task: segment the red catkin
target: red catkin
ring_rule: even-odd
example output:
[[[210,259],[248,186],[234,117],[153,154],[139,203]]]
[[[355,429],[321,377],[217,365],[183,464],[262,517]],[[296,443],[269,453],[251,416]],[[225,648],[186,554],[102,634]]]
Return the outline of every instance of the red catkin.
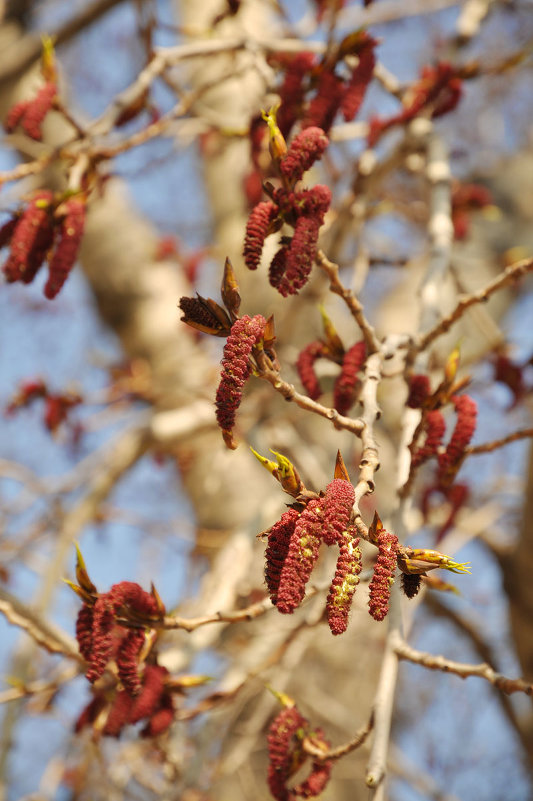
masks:
[[[31,102],[30,100],[24,100],[15,104],[8,112],[6,119],[4,123],[4,127],[7,133],[12,133],[15,129],[25,114]]]
[[[82,711],[74,725],[74,732],[79,733],[84,728],[92,724],[96,720],[100,713],[104,708],[106,704],[105,698],[101,695],[98,695],[92,699],[86,707]]]
[[[35,274],[47,251],[42,251],[43,237],[43,231],[48,231],[50,227],[50,206],[53,196],[51,192],[44,190],[35,194],[17,221],[11,239],[10,253],[3,267],[3,271],[8,282],[22,281],[27,269]],[[35,256],[31,262],[32,254],[38,254],[41,262],[35,266]]]
[[[250,358],[253,347],[262,339],[266,325],[266,319],[259,314],[251,318],[246,314],[233,324],[224,349],[222,364],[221,380],[216,395],[216,415],[218,423],[224,434],[226,442],[230,441],[237,410],[241,402],[243,387],[251,372],[251,365]]]
[[[390,589],[393,582],[394,571],[396,566],[396,558],[398,546],[398,540],[396,536],[383,529],[378,536],[378,555],[369,589],[369,613],[377,621],[382,621],[387,614],[390,595]]]
[[[335,383],[333,398],[333,406],[339,413],[345,415],[349,410],[355,401],[357,397],[360,385],[358,378],[358,374],[363,367],[366,356],[366,347],[364,341],[361,341],[352,346],[346,353],[343,360],[341,371]]]
[[[326,604],[327,621],[333,635],[342,634],[347,628],[349,614],[353,598],[359,579],[359,574],[362,568],[362,562],[361,551],[359,547],[359,538],[353,536],[353,531],[346,531],[340,539],[340,553],[337,561],[335,573],[329,592]]]
[[[106,595],[99,597],[95,603],[93,610],[93,626],[92,647],[90,658],[89,667],[86,676],[89,682],[93,683],[103,675],[107,664],[112,657],[114,641],[113,640],[114,612],[113,607]]]
[[[149,664],[145,666],[142,684],[142,689],[136,698],[132,706],[129,722],[133,724],[143,719],[148,718],[158,709],[163,695],[165,691],[165,684],[168,674],[168,670],[162,666]]]
[[[321,158],[329,143],[328,137],[322,129],[314,126],[309,126],[302,131],[292,140],[287,154],[280,165],[280,170],[283,176],[293,184],[300,180],[305,172],[318,160]]]
[[[160,706],[151,716],[145,727],[141,731],[141,736],[145,738],[158,736],[166,731],[172,723],[174,718],[174,707],[171,695],[163,695]]]
[[[313,264],[316,253],[320,223],[315,217],[300,217],[296,223],[293,236],[288,250],[286,262],[286,270],[279,283],[278,290],[284,297],[298,293],[303,286],[307,283]]]
[[[442,413],[438,410],[432,410],[426,413],[424,420],[425,432],[425,442],[412,454],[411,465],[412,469],[416,469],[430,458],[437,454],[442,442],[445,431],[445,421]]]
[[[124,726],[128,724],[131,710],[134,700],[132,696],[127,691],[123,690],[117,693],[110,709],[106,723],[103,729],[103,734],[108,736],[119,737]]]
[[[290,540],[287,554],[281,572],[277,595],[277,609],[284,614],[290,614],[298,607],[305,595],[305,588],[318,557],[321,538],[321,530],[323,521],[321,501],[313,499],[308,504],[297,520]]]
[[[301,798],[308,798],[317,796],[324,790],[331,776],[332,762],[327,760],[322,762],[317,760],[312,763],[311,772],[307,779],[292,789],[292,795]],[[324,744],[329,746],[329,743],[325,740],[321,729],[316,729],[314,733],[315,737],[319,737]]]
[[[267,235],[269,226],[278,213],[278,207],[270,201],[262,201],[256,205],[250,214],[246,227],[243,254],[246,266],[251,270],[257,269],[260,261],[265,239]]]
[[[76,624],[76,637],[78,644],[80,653],[85,660],[89,662],[91,658],[93,633],[92,635],[93,623],[93,608],[85,603],[81,608],[78,614]]]
[[[335,479],[327,486],[323,504],[323,518],[322,539],[328,545],[341,544],[343,535],[349,525],[355,499],[355,492],[351,483],[343,479]]]
[[[64,202],[64,214],[59,225],[58,242],[49,261],[49,277],[44,289],[44,294],[49,299],[53,299],[59,293],[76,261],[83,236],[86,214],[86,204],[81,198],[71,198]]]
[[[278,590],[281,574],[288,552],[290,540],[300,513],[295,509],[289,508],[271,528],[268,535],[268,543],[265,554],[265,578],[271,600],[274,605],[277,605]]]
[[[57,88],[54,82],[48,82],[41,87],[36,96],[30,103],[20,119],[20,123],[24,131],[34,140],[42,140],[42,131],[41,126],[47,114],[51,109],[57,93]]]
[[[313,69],[316,59],[315,53],[307,52],[302,52],[290,58],[285,67],[285,76],[279,91],[281,104],[277,114],[277,123],[284,137],[288,136],[294,124],[300,116],[305,94],[304,77]]]
[[[18,216],[15,216],[5,222],[0,229],[0,248],[5,247],[9,243],[17,225],[18,221]]]
[[[359,55],[359,62],[353,71],[350,81],[342,98],[341,103],[341,109],[345,120],[350,121],[354,119],[360,108],[364,99],[369,84],[372,78],[376,61],[374,52],[375,40],[369,37],[369,41],[363,47]]]
[[[327,134],[333,122],[342,100],[345,90],[344,82],[330,70],[323,70],[320,75],[315,96],[311,101],[302,123],[303,128],[314,126],[320,128]]]
[[[123,638],[117,652],[116,660],[119,677],[126,691],[131,695],[137,695],[141,689],[141,684],[138,673],[138,657],[145,640],[145,631],[132,629],[128,631]]]
[[[299,730],[304,730],[308,722],[295,707],[286,707],[280,711],[271,724],[267,737],[269,757],[269,764],[267,780],[271,794],[278,801],[289,801],[291,794],[286,785],[291,775],[298,766],[298,762],[302,763],[303,759],[297,736]]]
[[[269,283],[275,288],[279,290],[279,287],[285,273],[287,266],[287,258],[289,250],[287,246],[283,245],[277,252],[273,258],[269,267]]]
[[[314,341],[303,348],[298,357],[296,364],[296,368],[301,381],[309,397],[313,400],[318,400],[322,392],[314,367],[315,362],[320,358],[324,356],[324,344],[320,341]]]
[[[122,607],[126,607],[141,616],[148,617],[159,617],[160,613],[157,602],[153,595],[147,592],[137,583],[128,581],[124,581],[112,586],[108,594],[117,611]]]
[[[470,442],[475,431],[477,418],[477,404],[470,396],[464,395],[451,397],[457,416],[456,423],[453,433],[444,453],[439,455],[439,472],[438,476],[439,482],[445,485],[452,482],[466,447]]]

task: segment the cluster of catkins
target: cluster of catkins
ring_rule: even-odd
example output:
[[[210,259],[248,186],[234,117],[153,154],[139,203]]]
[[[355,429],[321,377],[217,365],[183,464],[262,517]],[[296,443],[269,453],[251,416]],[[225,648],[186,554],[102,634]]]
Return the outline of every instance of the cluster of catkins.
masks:
[[[166,730],[172,722],[174,713],[172,696],[167,685],[168,671],[154,662],[145,663],[142,652],[151,621],[161,619],[164,609],[157,595],[145,591],[136,583],[125,581],[113,585],[107,593],[97,593],[94,586],[85,582],[82,588],[71,585],[85,599],[76,621],[76,636],[81,654],[88,664],[86,678],[93,684],[101,678],[112,661],[115,665],[121,688],[114,693],[111,703],[104,688],[97,688],[95,697],[83,711],[76,724],[76,731],[94,723],[106,710],[107,716],[101,731],[105,735],[118,737],[126,725],[145,720],[142,736],[154,736]]]
[[[467,485],[454,482],[465,455],[465,451],[475,432],[477,417],[477,403],[468,395],[443,392],[438,389],[432,393],[428,376],[421,374],[415,374],[411,378],[407,403],[408,407],[421,409],[422,416],[419,428],[423,439],[422,444],[412,443],[411,471],[415,471],[424,463],[433,457],[437,458],[437,469],[434,482],[425,490],[421,509],[427,514],[429,499],[433,493],[440,493],[451,505],[450,513],[437,534],[437,542],[441,539],[451,526],[459,509],[466,502],[469,493]],[[446,424],[441,408],[449,401],[453,405],[456,413],[456,422],[448,443],[443,447]]]
[[[412,467],[416,468],[435,455],[438,461],[437,480],[440,487],[444,488],[451,485],[464,457],[465,451],[471,440],[476,428],[477,412],[477,404],[468,394],[452,394],[449,398],[439,392],[431,393],[429,377],[420,373],[411,377],[407,406],[422,409],[421,427],[425,436],[425,442],[412,451]],[[456,423],[450,439],[445,448],[441,449],[446,427],[445,421],[441,408],[448,400],[454,406],[456,414]]]
[[[462,80],[453,66],[447,62],[440,62],[433,66],[427,66],[423,67],[420,79],[413,85],[405,98],[403,109],[398,113],[385,119],[375,117],[371,119],[369,125],[368,144],[372,148],[387,130],[397,126],[405,125],[417,116],[423,111],[430,110],[432,118],[436,118],[454,110],[462,96]]]
[[[4,124],[4,128],[8,133],[12,133],[19,125],[30,138],[38,141],[42,140],[42,124],[49,111],[53,108],[54,102],[57,96],[57,85],[54,81],[49,80],[39,89],[37,93],[32,99],[20,101],[13,106],[8,113]]]
[[[281,613],[292,613],[304,599],[306,586],[319,554],[319,549],[322,542],[329,546],[337,545],[340,550],[326,604],[326,615],[330,629],[336,636],[347,629],[349,614],[362,566],[359,540],[353,522],[354,488],[348,480],[335,477],[321,496],[307,500],[297,499],[268,531],[268,542],[265,555],[266,562],[265,575],[267,586],[272,602]],[[376,541],[379,553],[370,587],[369,612],[377,620],[383,620],[388,610],[388,604],[396,563],[398,539],[382,529]]]
[[[294,187],[304,174],[323,153],[328,144],[328,139],[323,130],[317,127],[309,127],[294,138],[286,154],[279,161],[279,170],[283,179],[283,185],[277,188],[269,187],[270,200],[260,202],[252,209],[247,223],[244,244],[244,261],[249,269],[254,270],[258,268],[266,237],[281,229],[285,223],[294,229],[292,237],[282,237],[281,246],[271,261],[269,272],[269,281],[284,297],[298,293],[308,280],[316,253],[319,231],[331,201],[331,192],[327,186],[321,184],[295,192]]]
[[[330,777],[332,764],[330,760],[313,757],[308,777],[291,788],[287,787],[291,778],[310,758],[304,748],[304,740],[309,740],[317,747],[325,752],[329,749],[329,744],[320,728],[312,728],[308,720],[302,716],[296,706],[290,705],[283,708],[275,718],[270,726],[267,737],[269,757],[269,764],[267,781],[272,796],[278,801],[292,801],[298,798],[315,797],[323,791]]]
[[[270,61],[273,68],[280,71],[283,77],[277,89],[279,96],[279,108],[277,114],[277,122],[281,136],[288,139],[297,125],[302,129],[316,127],[327,133],[339,111],[347,122],[354,119],[362,104],[375,67],[375,47],[378,43],[367,32],[360,30],[345,38],[336,50],[330,49],[326,57],[322,58],[311,52],[303,52],[295,54],[279,53],[272,55]],[[245,191],[251,205],[259,201],[263,181],[274,173],[267,152],[268,135],[261,116],[257,115],[250,123],[250,138],[252,169],[245,179]]]
[[[344,39],[335,52],[330,52],[321,61],[311,51],[294,54],[276,54],[273,58],[274,65],[283,69],[284,77],[279,89],[280,103],[278,123],[283,135],[287,137],[296,122],[300,122],[302,128],[316,126],[328,132],[338,112],[341,112],[345,121],[352,121],[360,109],[373,74],[376,60],[374,51],[378,42],[365,31],[360,30]],[[346,61],[357,57],[356,64]]]
[[[322,393],[322,389],[315,371],[315,361],[324,358],[341,365],[340,372],[336,379],[333,390],[333,407],[341,414],[346,415],[357,399],[360,388],[360,382],[358,375],[363,367],[366,357],[366,346],[364,341],[359,341],[347,350],[343,347],[339,349],[332,349],[327,342],[316,340],[305,346],[298,356],[296,367],[301,381],[309,397],[317,401]]]
[[[34,194],[23,208],[11,217],[0,229],[0,249],[9,244],[10,251],[2,269],[7,281],[11,283],[16,282],[31,283],[44,262],[48,261],[48,279],[44,288],[44,294],[49,299],[53,299],[61,289],[76,261],[84,231],[86,212],[86,202],[82,196],[73,196],[57,204],[51,191],[41,190]]]
[[[81,396],[74,392],[51,393],[43,379],[36,379],[23,383],[6,408],[6,414],[11,415],[21,408],[31,405],[36,399],[44,399],[44,408],[43,421],[47,429],[53,434],[67,418],[71,409],[82,402]]]

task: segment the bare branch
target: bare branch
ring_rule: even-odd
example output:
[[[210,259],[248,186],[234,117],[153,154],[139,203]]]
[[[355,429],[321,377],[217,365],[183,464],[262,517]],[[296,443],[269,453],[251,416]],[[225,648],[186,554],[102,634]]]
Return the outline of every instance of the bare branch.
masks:
[[[394,646],[394,650],[399,658],[418,664],[431,670],[437,670],[455,674],[462,678],[467,678],[472,676],[482,678],[495,686],[503,692],[507,694],[522,692],[528,695],[533,695],[533,684],[521,678],[511,679],[497,672],[486,663],[474,664],[461,663],[448,659],[441,655],[434,655],[416,650],[406,643],[400,636],[396,634]]]
[[[491,295],[522,277],[533,270],[533,259],[529,258],[518,261],[508,267],[484,288],[473,293],[462,297],[452,312],[441,320],[431,329],[416,340],[415,347],[419,352],[424,350],[440,336],[448,331],[454,323],[460,319],[468,308],[487,301]]]
[[[6,62],[0,69],[0,85],[4,82],[15,79],[29,68],[40,57],[42,50],[42,41],[39,34],[30,34],[15,44],[3,54],[6,58]],[[96,0],[92,4],[82,7],[78,15],[68,20],[52,34],[56,45],[60,45],[68,41],[98,19],[104,14],[115,6],[119,4],[124,0]]]
[[[373,712],[367,723],[362,727],[359,730],[350,741],[335,748],[324,751],[317,747],[312,741],[305,739],[303,743],[304,750],[318,761],[322,762],[328,760],[336,760],[355,750],[364,744],[373,728],[374,720]]]
[[[0,586],[0,611],[10,623],[17,626],[27,632],[36,643],[52,653],[61,653],[80,662],[84,661],[80,655],[75,641],[67,636],[63,631],[47,621],[36,611],[18,599],[6,590]]]
[[[465,449],[465,456],[470,455],[474,455],[492,452],[497,449],[503,447],[508,444],[519,440],[533,437],[533,427],[516,431],[499,439],[473,446],[467,446]]]
[[[330,290],[341,297],[344,301],[361,330],[370,354],[380,350],[380,344],[373,327],[372,327],[364,314],[363,306],[350,289],[346,288],[339,279],[339,270],[338,265],[330,261],[322,251],[318,250],[316,258],[317,264],[326,274],[330,281]]]
[[[362,419],[355,419],[349,418],[338,413],[335,409],[327,407],[296,391],[295,387],[291,384],[281,379],[277,371],[266,369],[259,372],[259,377],[269,383],[288,401],[292,401],[301,408],[319,415],[331,421],[336,429],[343,429],[351,432],[359,437],[365,426],[365,424]]]

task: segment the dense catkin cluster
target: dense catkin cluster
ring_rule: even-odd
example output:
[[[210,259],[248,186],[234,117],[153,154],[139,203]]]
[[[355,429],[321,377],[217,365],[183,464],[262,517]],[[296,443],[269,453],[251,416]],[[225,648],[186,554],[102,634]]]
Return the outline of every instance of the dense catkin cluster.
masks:
[[[343,535],[349,525],[355,500],[355,492],[351,482],[336,477],[327,487],[323,501],[323,516],[322,539],[328,545],[341,544]]]
[[[352,406],[357,397],[360,385],[358,374],[361,370],[364,364],[366,357],[366,346],[364,341],[357,342],[345,353],[340,373],[335,382],[333,397],[333,406],[339,413],[345,415]]]
[[[71,197],[55,208],[52,191],[40,190],[33,195],[23,210],[17,214],[0,229],[0,248],[10,243],[10,251],[2,269],[7,281],[28,283],[32,282],[43,263],[48,260],[49,276],[43,292],[51,300],[58,294],[76,261],[83,236],[86,214],[86,201],[80,197]]]
[[[57,87],[55,83],[50,81],[43,85],[32,100],[25,100],[18,103],[13,106],[8,113],[4,125],[5,129],[8,133],[12,133],[19,124],[24,132],[33,139],[38,140],[42,140],[42,124],[47,114],[53,106],[54,101],[57,95]]]
[[[323,518],[321,501],[313,499],[307,505],[297,520],[290,540],[286,558],[282,567],[278,586],[276,607],[283,614],[292,613],[299,605],[304,598],[306,585],[317,560],[321,541],[322,525]]]
[[[388,612],[391,586],[394,580],[394,573],[396,566],[396,559],[398,547],[398,541],[397,536],[382,529],[377,537],[378,555],[369,589],[369,612],[375,620],[382,621]]]
[[[350,528],[341,535],[339,542],[340,551],[336,566],[334,577],[331,584],[326,604],[327,621],[333,635],[340,635],[346,630],[353,597],[359,580],[359,574],[362,568],[362,557],[358,539]]]
[[[302,745],[304,738],[311,736],[325,748],[330,747],[320,729],[311,730],[309,722],[302,716],[295,706],[283,708],[274,719],[269,729],[267,738],[269,757],[269,764],[267,780],[271,794],[278,801],[289,801],[298,797],[307,798],[316,796],[323,790],[329,779],[331,771],[331,762],[327,760],[322,761],[314,760],[311,767],[311,771],[307,779],[292,788],[287,786],[292,776],[302,767],[307,757]]]
[[[119,737],[125,727],[146,720],[145,726],[141,731],[141,736],[152,737],[162,733],[171,725],[174,715],[174,706],[172,696],[167,686],[168,670],[156,664],[146,664],[139,683],[140,687],[138,694],[134,696],[126,689],[118,690],[109,706],[104,692],[98,693],[81,713],[75,725],[75,731],[78,732],[87,726],[92,725],[108,706],[102,734],[112,737]]]
[[[317,401],[322,392],[314,367],[315,362],[325,354],[325,344],[318,340],[312,342],[303,348],[298,357],[296,364],[296,368],[301,381],[309,397],[313,400]]]
[[[462,81],[457,75],[455,69],[447,62],[441,62],[434,66],[424,66],[420,78],[412,88],[410,102],[397,114],[385,119],[374,118],[370,120],[370,129],[368,137],[368,143],[370,147],[374,146],[384,132],[397,125],[403,125],[409,122],[423,110],[429,109],[433,118],[438,117],[453,110],[457,105],[462,95]]]
[[[145,639],[144,628],[132,629],[124,627],[117,622],[117,617],[121,614],[133,613],[143,618],[158,617],[160,612],[154,596],[144,591],[139,585],[132,582],[122,582],[113,586],[109,592],[100,594],[92,605],[84,604],[78,615],[76,630],[80,651],[88,663],[87,678],[92,684],[102,676],[111,659],[115,659],[120,677],[124,681],[125,689],[132,695],[138,692],[140,688],[138,673],[138,656]]]
[[[296,192],[293,187],[302,177],[304,172],[321,156],[328,144],[328,139],[323,130],[313,127],[301,132],[292,142],[286,155],[279,160],[279,168],[285,184],[271,191],[272,200],[259,202],[252,210],[247,223],[243,250],[244,260],[249,269],[255,270],[259,265],[266,237],[279,230],[285,224],[293,227],[293,236],[282,236],[281,246],[271,261],[269,272],[270,283],[285,297],[297,293],[307,282],[315,257],[320,227],[331,202],[331,193],[328,187],[319,185]]]
[[[266,320],[260,314],[252,317],[245,315],[233,323],[231,330],[224,348],[222,363],[221,379],[216,395],[216,413],[217,421],[223,433],[226,443],[230,447],[235,447],[232,438],[232,430],[234,426],[237,409],[241,403],[243,388],[251,373],[252,368],[251,359],[252,350],[261,340],[265,332]]]
[[[455,408],[457,417],[453,433],[444,453],[439,454],[439,463],[438,480],[441,485],[446,486],[452,482],[462,459],[465,449],[470,442],[475,431],[477,416],[477,404],[470,396],[466,395],[452,396],[452,402]]]

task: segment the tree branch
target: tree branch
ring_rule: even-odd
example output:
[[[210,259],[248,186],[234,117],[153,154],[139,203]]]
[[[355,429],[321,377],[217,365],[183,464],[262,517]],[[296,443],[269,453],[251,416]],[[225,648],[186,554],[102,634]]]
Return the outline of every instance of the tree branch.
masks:
[[[415,343],[415,350],[419,352],[424,350],[440,336],[448,331],[454,323],[460,319],[468,308],[487,301],[491,295],[522,277],[533,270],[533,259],[529,258],[517,262],[509,266],[497,277],[483,288],[469,295],[463,296],[450,314],[443,318],[431,329],[418,337]]]
[[[44,620],[39,613],[18,599],[6,590],[0,586],[0,611],[10,623],[17,626],[27,632],[34,641],[51,653],[60,653],[83,663],[84,661],[80,655],[75,641],[54,625]]]
[[[395,636],[394,651],[399,658],[418,664],[429,669],[452,673],[464,679],[472,676],[484,679],[505,693],[510,694],[517,692],[522,692],[528,695],[533,695],[533,685],[521,678],[511,679],[497,672],[486,663],[474,664],[461,663],[448,659],[441,655],[434,655],[414,649],[398,635]]]

